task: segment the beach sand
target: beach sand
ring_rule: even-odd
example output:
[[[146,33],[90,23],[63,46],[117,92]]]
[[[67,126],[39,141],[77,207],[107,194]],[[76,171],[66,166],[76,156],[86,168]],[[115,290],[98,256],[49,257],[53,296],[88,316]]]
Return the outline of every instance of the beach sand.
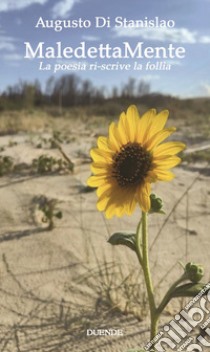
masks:
[[[65,153],[75,164],[73,173],[67,170],[43,174],[36,173],[31,167],[33,159],[45,154],[58,158],[63,158],[58,149],[52,149],[43,139],[50,140],[51,131],[42,131],[1,136],[0,144],[4,149],[0,154],[12,157],[15,163],[20,165],[20,169],[0,177],[1,200],[0,205],[0,247],[1,251],[0,266],[0,350],[11,352],[77,351],[82,352],[122,352],[145,344],[149,339],[149,323],[148,308],[142,274],[135,253],[128,248],[121,246],[112,247],[107,241],[111,234],[120,230],[134,232],[141,215],[138,207],[133,216],[106,220],[103,214],[97,211],[95,191],[90,192],[86,187],[86,181],[90,173],[90,165],[89,150],[96,142],[97,135],[106,131],[106,126],[93,128],[84,123],[69,122],[69,129],[61,132],[71,137],[68,143],[64,141],[60,143]],[[149,220],[151,269],[159,301],[169,286],[184,271],[178,262],[186,263],[190,261],[203,264],[206,269],[205,282],[209,282],[209,257],[210,191],[210,167],[204,164],[190,165],[184,164],[174,169],[176,177],[172,182],[154,184],[153,191],[163,198],[166,215],[150,215]],[[51,230],[47,230],[47,223],[43,221],[43,214],[39,207],[40,196],[56,200],[57,209],[62,211],[62,219],[55,219],[55,227]],[[161,324],[171,320],[174,316],[190,298],[172,300],[166,309]],[[121,329],[124,336],[87,336],[87,329]]]

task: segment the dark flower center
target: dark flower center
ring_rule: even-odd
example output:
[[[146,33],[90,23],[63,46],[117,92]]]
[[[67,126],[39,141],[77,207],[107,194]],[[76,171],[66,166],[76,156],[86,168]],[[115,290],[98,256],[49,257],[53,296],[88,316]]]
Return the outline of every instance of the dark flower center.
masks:
[[[145,178],[147,174],[151,167],[152,159],[151,154],[147,151],[138,143],[132,143],[130,142],[120,148],[122,149],[114,155],[113,160],[113,165],[112,174],[117,180],[118,185],[122,187],[133,185],[137,185],[141,183]]]

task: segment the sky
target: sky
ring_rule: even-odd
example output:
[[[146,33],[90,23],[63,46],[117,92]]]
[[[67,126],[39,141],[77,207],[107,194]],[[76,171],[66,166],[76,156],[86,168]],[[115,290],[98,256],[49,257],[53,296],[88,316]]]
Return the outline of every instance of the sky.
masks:
[[[75,73],[83,79],[90,79],[96,87],[105,87],[107,91],[111,91],[114,86],[120,88],[131,76],[138,81],[142,80],[150,83],[151,91],[183,97],[210,96],[210,0],[109,0],[103,1],[97,0],[0,0],[0,92],[21,80],[31,82],[38,78],[44,90],[48,78],[53,75],[57,78],[64,74]],[[57,41],[61,41],[64,47],[69,46],[74,48],[84,41],[88,47],[94,46],[98,47],[101,43],[121,47],[123,42],[128,42],[133,47],[139,42],[143,42],[145,47],[166,47],[171,43],[176,47],[183,46],[186,51],[185,58],[181,59],[133,59],[71,59],[25,59],[25,42],[29,42],[34,49],[41,41],[46,46],[54,46]],[[124,70],[103,71],[99,69],[92,71],[88,69],[73,71],[69,70],[53,73],[54,64],[72,64],[79,63],[88,65],[92,63],[103,64],[120,62],[122,64],[131,64],[131,70]],[[122,17],[123,19],[136,21],[145,19],[152,20],[156,18],[160,21],[174,21],[174,28],[148,28],[144,27],[136,28],[116,27],[116,17]],[[51,21],[54,25],[56,20],[77,20],[88,20],[91,24],[89,28],[65,28],[59,32],[52,28],[35,27],[41,17],[45,21]],[[171,70],[145,70],[147,61],[154,63],[158,61],[165,61],[166,65],[171,65]],[[96,17],[110,18],[110,27],[96,28],[95,21]],[[51,70],[39,70],[40,61],[44,62],[42,68],[50,62]],[[142,70],[133,70],[134,60],[142,64]]]

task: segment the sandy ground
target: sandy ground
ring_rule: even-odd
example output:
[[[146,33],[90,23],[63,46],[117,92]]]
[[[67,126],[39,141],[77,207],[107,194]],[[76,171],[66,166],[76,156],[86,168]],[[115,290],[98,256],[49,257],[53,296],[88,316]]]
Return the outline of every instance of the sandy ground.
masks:
[[[36,148],[42,138],[50,139],[50,134],[46,133],[21,134],[0,137],[0,146],[5,147],[1,154],[11,156],[17,164],[22,164],[22,169],[0,178],[1,199],[0,206],[0,247],[1,251],[0,266],[0,351],[15,352],[62,352],[67,351],[78,352],[123,352],[142,345],[149,340],[148,327],[147,305],[142,277],[136,257],[132,251],[121,246],[113,247],[106,241],[112,233],[120,230],[135,231],[141,213],[138,209],[133,216],[120,219],[105,220],[104,216],[96,210],[96,192],[85,192],[85,182],[90,173],[88,153],[90,148],[95,144],[97,131],[93,130],[82,124],[78,127],[75,122],[70,128],[71,143],[61,143],[64,151],[75,163],[75,172],[64,172],[42,175],[31,172],[30,166],[33,159],[45,153],[60,159],[61,155],[57,149],[50,149],[47,142]],[[183,165],[175,169],[176,177],[173,182],[156,184],[152,189],[165,200],[166,215],[151,215],[149,222],[150,228],[151,264],[158,300],[173,281],[183,271],[179,262],[193,261],[204,264],[206,271],[205,282],[210,280],[209,270],[210,178],[210,168],[203,165],[189,166]],[[62,211],[63,217],[55,220],[55,228],[49,232],[46,228],[47,224],[42,222],[43,214],[38,209],[36,199],[40,196],[58,200],[57,207]],[[105,329],[123,329],[123,336],[86,336],[88,329]],[[163,321],[170,321],[185,301],[179,299],[168,305]],[[129,297],[133,304],[128,304]]]

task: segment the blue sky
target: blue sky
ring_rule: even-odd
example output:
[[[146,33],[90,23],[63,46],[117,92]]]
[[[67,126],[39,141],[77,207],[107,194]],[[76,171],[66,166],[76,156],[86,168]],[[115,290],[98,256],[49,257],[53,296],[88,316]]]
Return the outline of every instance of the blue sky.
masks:
[[[96,0],[1,0],[0,5],[0,92],[8,86],[17,83],[20,79],[29,81],[40,80],[44,89],[46,80],[52,75],[52,71],[42,71],[38,70],[40,59],[24,60],[25,50],[24,41],[30,42],[35,48],[41,40],[49,46],[54,46],[56,41],[61,41],[64,46],[77,47],[81,41],[85,41],[88,46],[97,46],[101,43],[108,43],[112,46],[121,46],[122,42],[127,41],[134,46],[138,41],[143,42],[145,46],[166,46],[170,43],[177,47],[182,45],[187,50],[185,59],[165,60],[172,65],[170,71],[132,71],[91,71],[87,70],[74,72],[84,79],[90,79],[94,85],[103,86],[110,90],[114,86],[119,87],[131,77],[150,82],[152,91],[175,95],[181,97],[210,96],[210,23],[209,19],[210,7],[210,0],[109,0],[103,1]],[[150,21],[157,17],[161,20],[175,20],[175,27],[170,29],[166,28],[157,28],[153,29],[143,28],[114,28],[115,19],[118,15],[129,20],[144,20],[146,16]],[[80,18],[90,20],[92,24],[90,28],[69,28],[57,33],[54,29],[34,28],[40,16],[45,20],[60,20],[67,19],[71,20]],[[95,28],[95,16],[111,17],[111,28]],[[122,63],[133,63],[134,59],[121,59]],[[73,73],[70,71],[56,72],[56,77],[66,73]],[[62,63],[71,63],[72,59],[64,59]],[[142,59],[141,63],[145,65],[148,60]],[[108,62],[108,60],[92,60],[93,62],[98,61]],[[62,62],[56,59],[49,62]],[[112,63],[120,60],[111,60]],[[44,64],[50,61],[44,60]]]

